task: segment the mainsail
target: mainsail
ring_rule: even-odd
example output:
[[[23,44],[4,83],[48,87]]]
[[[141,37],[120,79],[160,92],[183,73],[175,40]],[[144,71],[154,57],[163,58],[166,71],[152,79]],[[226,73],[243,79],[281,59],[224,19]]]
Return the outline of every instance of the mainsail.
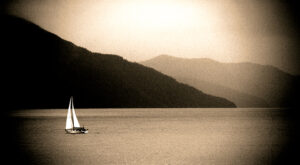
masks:
[[[66,129],[72,129],[73,128],[73,124],[71,110],[72,98],[70,98],[70,101],[68,111],[66,122]]]
[[[74,127],[76,128],[80,127],[80,125],[76,116],[75,110],[74,108],[73,97],[71,97],[70,100],[68,111],[66,123],[66,129],[73,129]]]

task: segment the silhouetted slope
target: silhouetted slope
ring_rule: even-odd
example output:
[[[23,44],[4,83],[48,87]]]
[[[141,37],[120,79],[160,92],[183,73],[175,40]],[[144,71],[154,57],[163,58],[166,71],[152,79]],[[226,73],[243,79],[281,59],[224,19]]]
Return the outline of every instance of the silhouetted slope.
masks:
[[[141,63],[154,68],[163,73],[173,77],[180,81],[196,87],[198,89],[213,95],[227,98],[236,103],[237,106],[244,107],[246,106],[251,107],[265,107],[269,106],[274,107],[285,107],[294,106],[297,104],[296,97],[299,91],[298,82],[298,78],[271,66],[266,66],[250,63],[221,63],[208,59],[185,59],[163,55]],[[218,90],[213,88],[214,85]]]
[[[208,95],[201,92],[192,87],[179,83],[175,80],[152,69],[136,63],[129,62],[116,55],[107,55],[91,52],[62,39],[53,34],[46,31],[33,24],[21,19],[9,16],[2,16],[1,34],[2,46],[1,44],[2,58],[2,67],[5,92],[2,93],[5,98],[4,103],[6,107],[13,108],[48,108],[67,107],[69,97],[73,94],[76,107],[236,107],[233,103],[225,99]]]

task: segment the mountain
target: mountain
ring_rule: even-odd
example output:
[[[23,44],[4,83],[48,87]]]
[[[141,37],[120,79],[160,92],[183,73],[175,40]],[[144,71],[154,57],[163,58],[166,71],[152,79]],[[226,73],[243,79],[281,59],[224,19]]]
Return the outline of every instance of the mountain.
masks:
[[[286,73],[272,66],[268,66],[251,63],[222,63],[206,58],[187,59],[174,57],[165,55],[162,55],[143,62],[140,64],[154,68],[163,73],[173,77],[177,80],[195,87],[198,89],[210,94],[226,98],[234,102],[239,107],[288,107],[297,105],[296,97],[299,92],[298,81],[299,83],[299,77]]]
[[[3,86],[5,89],[2,93],[4,106],[12,109],[37,108],[63,108],[67,107],[70,95],[74,95],[75,107],[119,107],[123,108],[128,107],[235,107],[235,104],[223,98],[208,95],[192,87],[178,82],[174,79],[155,70],[137,63],[128,62],[121,57],[114,55],[95,53],[91,52],[84,48],[75,45],[25,20],[11,16],[5,15],[1,17],[2,24],[0,29],[1,35],[1,41],[2,63],[1,68],[3,72],[2,77]]]
[[[180,77],[175,79],[179,81],[190,85],[195,87],[200,90],[200,89],[204,92],[210,94],[221,97],[223,97],[234,102],[238,107],[269,107],[268,103],[264,100],[260,98],[244,93],[238,91],[224,86],[211,83],[193,78],[184,78]]]

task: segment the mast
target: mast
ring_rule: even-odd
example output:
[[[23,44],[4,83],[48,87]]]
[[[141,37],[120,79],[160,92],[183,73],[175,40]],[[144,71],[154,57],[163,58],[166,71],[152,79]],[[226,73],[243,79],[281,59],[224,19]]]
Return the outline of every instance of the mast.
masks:
[[[71,100],[72,112],[72,119],[71,117],[72,121],[73,128],[71,129],[74,129],[74,118],[73,120],[74,116],[74,112],[73,108],[74,110],[73,101],[73,96],[71,96]]]

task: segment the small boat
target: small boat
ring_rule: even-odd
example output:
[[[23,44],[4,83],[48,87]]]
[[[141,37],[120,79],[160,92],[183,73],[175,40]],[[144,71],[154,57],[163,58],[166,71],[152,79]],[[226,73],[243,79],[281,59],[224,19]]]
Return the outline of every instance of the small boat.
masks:
[[[70,98],[70,102],[69,104],[67,116],[66,123],[66,127],[65,129],[66,133],[71,134],[84,134],[88,133],[88,129],[84,128],[85,127],[80,127],[79,121],[78,120],[76,116],[75,110],[74,108],[73,97]]]

